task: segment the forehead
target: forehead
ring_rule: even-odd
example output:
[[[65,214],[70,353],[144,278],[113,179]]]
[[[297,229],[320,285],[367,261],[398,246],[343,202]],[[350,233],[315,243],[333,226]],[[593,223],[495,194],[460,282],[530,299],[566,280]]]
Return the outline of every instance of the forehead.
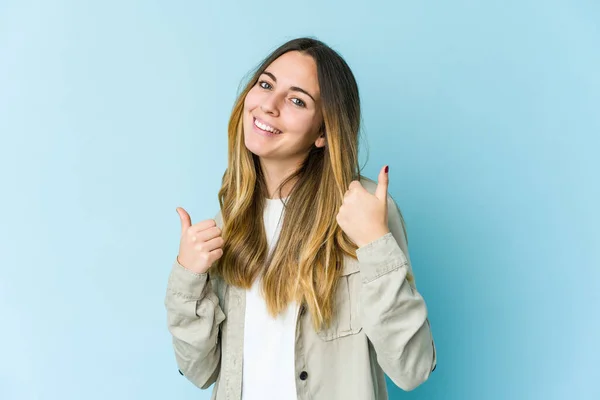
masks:
[[[271,63],[265,70],[270,72],[276,77],[278,85],[282,85],[287,87],[292,86],[296,86],[308,91],[312,94],[319,94],[319,87],[316,63],[311,56],[295,51],[291,51],[284,54]]]

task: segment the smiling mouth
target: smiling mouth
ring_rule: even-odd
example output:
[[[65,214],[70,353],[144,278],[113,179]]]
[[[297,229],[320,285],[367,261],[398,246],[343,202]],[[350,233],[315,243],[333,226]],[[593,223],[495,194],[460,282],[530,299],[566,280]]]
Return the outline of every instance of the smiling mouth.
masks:
[[[254,117],[253,118],[253,123],[255,126],[263,131],[275,134],[280,134],[283,133],[279,130],[270,126]]]

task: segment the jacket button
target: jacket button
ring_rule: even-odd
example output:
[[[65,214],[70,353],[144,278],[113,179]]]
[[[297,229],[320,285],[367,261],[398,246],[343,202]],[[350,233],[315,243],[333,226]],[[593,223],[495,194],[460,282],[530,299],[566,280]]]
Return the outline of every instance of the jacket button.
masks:
[[[308,375],[309,374],[305,371],[302,371],[299,376],[302,381],[303,379],[303,381],[307,379]]]
[[[182,375],[183,376],[184,375],[181,370],[178,370],[181,376]]]

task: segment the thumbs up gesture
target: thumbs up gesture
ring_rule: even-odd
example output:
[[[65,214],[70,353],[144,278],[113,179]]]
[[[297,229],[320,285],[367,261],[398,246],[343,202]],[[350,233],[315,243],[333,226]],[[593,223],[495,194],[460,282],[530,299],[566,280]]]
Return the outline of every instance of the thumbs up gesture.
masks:
[[[336,217],[337,222],[346,234],[357,246],[361,247],[375,240],[389,232],[387,221],[387,195],[389,178],[387,173],[388,167],[381,168],[378,178],[378,184],[374,196],[370,193],[356,180],[351,182],[348,189],[344,195],[343,202]]]
[[[179,207],[177,209],[181,222],[181,236],[178,256],[177,259],[180,265],[193,272],[198,274],[205,273],[212,265],[217,260],[224,254],[222,248],[224,241],[221,235],[221,230],[216,226],[216,222],[212,219],[205,220],[192,225],[190,216],[183,208]]]

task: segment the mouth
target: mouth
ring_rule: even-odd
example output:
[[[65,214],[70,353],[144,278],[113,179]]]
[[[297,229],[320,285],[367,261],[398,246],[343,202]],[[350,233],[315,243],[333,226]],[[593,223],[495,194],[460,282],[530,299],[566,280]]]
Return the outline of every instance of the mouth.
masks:
[[[282,133],[282,131],[265,123],[265,122],[260,120],[255,117],[253,117],[253,125],[261,131],[268,134],[277,135]]]

